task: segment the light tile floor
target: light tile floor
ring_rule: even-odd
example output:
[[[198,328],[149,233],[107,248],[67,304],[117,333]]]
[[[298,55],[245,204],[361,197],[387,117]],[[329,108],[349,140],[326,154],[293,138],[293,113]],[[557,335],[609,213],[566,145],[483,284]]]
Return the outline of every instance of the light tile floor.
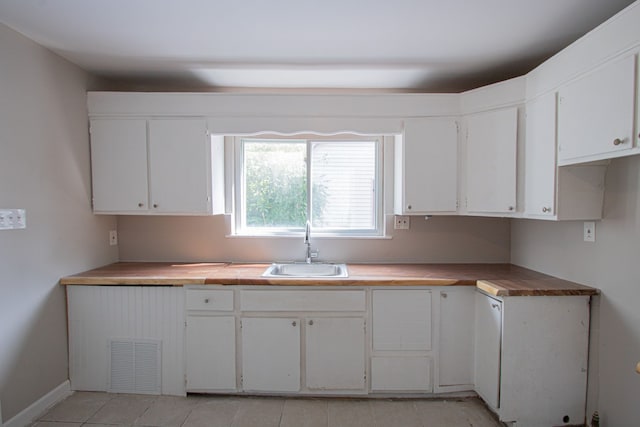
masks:
[[[77,392],[53,407],[32,424],[33,427],[92,427],[125,426],[182,427],[496,427],[502,426],[478,398],[454,399],[344,399],[322,398],[285,398],[230,396],[202,396],[176,397]]]

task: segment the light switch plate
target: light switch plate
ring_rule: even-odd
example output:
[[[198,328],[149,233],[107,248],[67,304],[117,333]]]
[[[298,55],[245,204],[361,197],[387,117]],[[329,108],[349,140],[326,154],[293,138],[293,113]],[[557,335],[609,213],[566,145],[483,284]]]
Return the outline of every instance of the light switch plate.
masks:
[[[594,242],[596,241],[595,228],[595,222],[584,222],[584,241],[587,242]]]
[[[26,211],[23,209],[0,209],[0,230],[17,229],[22,229],[26,228]]]
[[[117,231],[115,230],[110,230],[109,233],[109,244],[112,246],[114,246],[118,244],[118,240]]]

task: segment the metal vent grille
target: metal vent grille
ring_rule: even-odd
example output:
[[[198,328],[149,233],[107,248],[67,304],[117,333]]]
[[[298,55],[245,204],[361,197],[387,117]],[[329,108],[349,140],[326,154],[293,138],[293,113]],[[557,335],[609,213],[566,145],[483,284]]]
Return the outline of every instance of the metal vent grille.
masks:
[[[109,343],[110,370],[108,391],[118,393],[161,394],[161,340],[151,340],[111,339]]]

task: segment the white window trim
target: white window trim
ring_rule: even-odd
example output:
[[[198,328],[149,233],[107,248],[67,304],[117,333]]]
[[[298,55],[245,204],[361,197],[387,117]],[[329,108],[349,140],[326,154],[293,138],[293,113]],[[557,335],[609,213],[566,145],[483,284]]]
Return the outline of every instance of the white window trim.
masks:
[[[385,238],[385,194],[386,188],[385,179],[385,137],[381,135],[361,135],[346,133],[332,135],[304,134],[289,135],[269,134],[256,134],[230,137],[233,147],[233,183],[231,188],[233,204],[231,227],[231,237],[288,237],[293,236],[298,237],[305,233],[303,228],[284,228],[278,229],[269,227],[262,229],[254,227],[248,230],[241,228],[243,209],[242,189],[244,188],[243,161],[243,149],[242,140],[247,138],[256,139],[277,139],[306,140],[308,144],[313,141],[349,140],[376,141],[376,186],[375,195],[376,199],[375,220],[375,228],[371,230],[351,230],[329,231],[314,230],[314,237],[343,238]],[[308,162],[307,169],[307,175],[310,171]]]

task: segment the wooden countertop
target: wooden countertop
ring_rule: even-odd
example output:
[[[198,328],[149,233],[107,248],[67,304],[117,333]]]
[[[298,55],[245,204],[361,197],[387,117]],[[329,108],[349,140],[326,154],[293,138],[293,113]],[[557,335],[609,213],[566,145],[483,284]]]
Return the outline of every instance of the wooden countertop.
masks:
[[[262,274],[269,264],[203,263],[156,263],[120,262],[60,279],[60,285],[161,285],[180,286],[189,284],[310,286],[476,286],[488,294],[496,296],[588,295],[594,295],[598,293],[597,289],[560,279],[531,270],[509,264],[348,264],[349,278],[262,278]]]

